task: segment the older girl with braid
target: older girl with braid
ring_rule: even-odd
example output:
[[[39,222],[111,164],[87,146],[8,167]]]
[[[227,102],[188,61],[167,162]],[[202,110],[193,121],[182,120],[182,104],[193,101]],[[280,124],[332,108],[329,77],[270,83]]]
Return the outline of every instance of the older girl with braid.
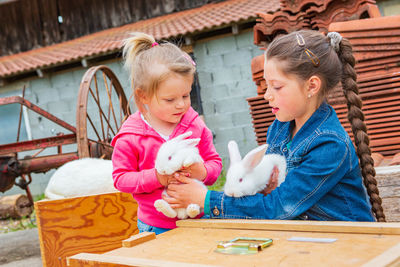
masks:
[[[270,43],[265,54],[264,76],[268,86],[264,96],[271,107],[276,119],[268,129],[267,135],[268,153],[276,153],[284,155],[287,160],[287,173],[285,181],[277,188],[265,196],[259,193],[255,195],[238,198],[225,196],[222,192],[208,191],[182,175],[176,178],[183,184],[171,185],[168,189],[169,198],[165,198],[174,208],[185,207],[189,203],[197,203],[204,207],[207,218],[275,219],[374,221],[374,215],[380,221],[385,221],[374,177],[373,162],[368,145],[368,139],[356,83],[356,74],[354,68],[355,61],[349,41],[343,38],[337,33],[330,33],[326,36],[316,31],[302,30],[278,37]],[[337,86],[340,81],[348,103],[349,117],[355,138],[357,153],[349,136],[342,126],[334,110],[326,101],[327,94]]]

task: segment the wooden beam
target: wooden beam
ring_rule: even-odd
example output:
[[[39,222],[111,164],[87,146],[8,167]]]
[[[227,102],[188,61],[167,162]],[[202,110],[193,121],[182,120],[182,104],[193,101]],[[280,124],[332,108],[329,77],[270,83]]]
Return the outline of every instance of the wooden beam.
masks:
[[[400,235],[400,223],[394,222],[384,222],[386,223],[371,222],[325,221],[276,220],[235,220],[223,219],[219,220],[197,219],[193,219],[189,220],[177,220],[177,227],[203,228],[232,229],[243,229],[266,230],[289,231],[318,232],[357,233],[377,234]]]
[[[363,267],[367,267],[386,266],[397,266],[400,262],[400,243],[395,246],[389,249],[384,252],[363,265]]]
[[[185,45],[190,46],[188,45],[192,45],[192,38],[188,36],[185,36]]]
[[[88,67],[88,63],[87,59],[82,59],[81,62],[82,66],[86,68]]]
[[[238,24],[233,24],[232,27],[232,32],[235,36],[236,35],[239,33],[239,29]]]
[[[156,238],[156,234],[153,232],[143,232],[132,236],[129,238],[122,241],[122,246],[125,247],[131,247],[145,242]]]
[[[36,72],[39,77],[42,78],[44,77],[44,75],[41,69],[36,69]]]
[[[213,265],[200,264],[184,262],[173,261],[173,259],[169,260],[160,260],[154,259],[138,258],[141,256],[135,257],[113,256],[102,254],[84,253],[80,253],[67,258],[67,266],[74,267],[81,267],[85,266],[89,267],[91,266],[118,267],[137,266],[147,266],[156,267],[160,266],[169,267],[206,267],[217,266]]]

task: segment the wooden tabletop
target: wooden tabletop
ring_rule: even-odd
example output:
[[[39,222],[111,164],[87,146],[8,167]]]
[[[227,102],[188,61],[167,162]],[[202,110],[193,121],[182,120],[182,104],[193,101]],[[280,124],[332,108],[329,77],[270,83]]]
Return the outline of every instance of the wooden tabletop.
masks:
[[[68,258],[69,266],[92,266],[96,263],[102,266],[336,266],[392,266],[392,264],[400,264],[400,223],[333,222],[295,221],[256,220],[184,220],[177,223],[178,228],[162,234],[151,240],[147,239],[142,242],[131,247],[123,247],[101,254],[82,253]],[[231,240],[237,237],[266,238],[273,238],[273,244],[254,255],[228,255],[215,252],[218,242]],[[324,241],[336,238],[335,241],[326,243],[317,241]],[[307,241],[289,241],[294,238]]]

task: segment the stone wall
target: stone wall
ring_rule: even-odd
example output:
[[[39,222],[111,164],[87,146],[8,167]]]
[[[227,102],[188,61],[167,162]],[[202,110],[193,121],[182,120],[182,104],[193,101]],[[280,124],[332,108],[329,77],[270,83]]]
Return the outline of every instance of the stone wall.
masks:
[[[379,194],[382,199],[382,205],[386,218],[387,222],[400,222],[400,165],[391,166],[377,167],[375,168],[376,172],[376,178],[379,190]]]
[[[238,35],[233,35],[196,43],[194,47],[194,54],[198,63],[197,68],[201,90],[201,96],[205,120],[207,125],[213,132],[215,136],[214,142],[217,149],[226,164],[228,163],[227,142],[232,139],[237,141],[242,154],[246,153],[257,145],[249,111],[249,107],[246,98],[257,95],[255,83],[252,80],[250,63],[253,57],[258,56],[264,52],[253,44],[253,32],[249,31]]]

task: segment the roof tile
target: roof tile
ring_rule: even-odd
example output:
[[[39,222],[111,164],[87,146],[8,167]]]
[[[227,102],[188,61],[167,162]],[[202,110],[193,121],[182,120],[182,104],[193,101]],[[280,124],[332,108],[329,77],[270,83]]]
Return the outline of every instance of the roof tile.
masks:
[[[122,46],[122,40],[128,37],[129,32],[138,31],[144,32],[153,35],[157,40],[204,31],[235,22],[244,21],[255,18],[259,12],[272,12],[280,8],[279,0],[228,0],[223,2],[206,4],[202,7],[170,14],[118,27],[105,30],[65,42],[12,55],[0,57],[0,77],[7,77],[68,62],[76,61],[86,57],[90,57],[119,50]]]

